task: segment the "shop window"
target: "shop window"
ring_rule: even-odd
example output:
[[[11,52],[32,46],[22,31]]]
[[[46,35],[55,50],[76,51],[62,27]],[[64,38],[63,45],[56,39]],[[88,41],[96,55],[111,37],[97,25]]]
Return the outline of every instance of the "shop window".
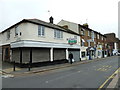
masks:
[[[81,52],[82,58],[86,57],[85,56],[85,52]]]
[[[101,54],[100,50],[99,52],[98,50],[98,56],[102,55]]]

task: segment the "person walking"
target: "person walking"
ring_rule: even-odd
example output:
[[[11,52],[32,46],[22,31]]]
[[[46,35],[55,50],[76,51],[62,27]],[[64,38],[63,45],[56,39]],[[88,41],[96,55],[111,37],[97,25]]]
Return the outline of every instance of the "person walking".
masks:
[[[73,55],[70,51],[69,58],[70,60],[70,64],[72,64]]]

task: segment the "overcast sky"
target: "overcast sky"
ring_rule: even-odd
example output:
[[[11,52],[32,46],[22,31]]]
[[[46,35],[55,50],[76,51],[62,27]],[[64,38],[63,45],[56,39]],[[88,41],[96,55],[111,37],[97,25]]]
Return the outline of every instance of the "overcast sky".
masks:
[[[111,33],[113,32],[117,34],[118,37],[118,1],[120,0],[0,0],[0,31],[2,31],[14,24],[22,20],[23,19],[27,19],[36,18],[44,21],[49,22],[49,17],[52,15],[54,18],[54,23],[57,24],[61,19],[77,23],[81,24],[88,23],[90,28],[103,34],[107,33]],[[48,11],[49,9],[50,13]]]

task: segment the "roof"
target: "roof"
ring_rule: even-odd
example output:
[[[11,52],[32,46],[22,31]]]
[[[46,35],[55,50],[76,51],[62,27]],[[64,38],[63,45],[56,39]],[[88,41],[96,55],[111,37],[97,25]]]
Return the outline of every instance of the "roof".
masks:
[[[75,32],[70,30],[71,29],[66,29],[61,26],[60,26],[50,23],[37,19],[23,19],[23,20],[13,25],[5,30],[0,33],[2,33],[12,28],[13,28],[21,23],[27,22],[39,25],[41,25],[51,28],[60,30],[66,32],[77,35],[80,35],[76,33]]]
[[[63,20],[60,21],[64,21],[69,23],[76,24],[81,27],[94,32],[103,36],[106,37],[105,35],[101,34],[101,33],[96,31],[84,26],[84,25],[79,24],[69,21],[61,19]]]
[[[105,37],[107,37],[105,35],[101,34],[101,33],[91,29],[80,24],[78,24],[79,26],[88,30],[92,31]]]

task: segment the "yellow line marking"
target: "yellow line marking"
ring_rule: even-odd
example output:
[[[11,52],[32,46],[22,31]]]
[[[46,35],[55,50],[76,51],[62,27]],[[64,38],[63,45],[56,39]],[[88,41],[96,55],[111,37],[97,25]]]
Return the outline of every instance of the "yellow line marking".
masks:
[[[6,72],[9,73],[7,72],[12,72],[13,70],[13,68],[10,68],[2,70]],[[19,68],[15,68],[15,70],[22,70]]]
[[[97,89],[100,90],[101,90],[108,81],[112,78],[113,78],[116,73],[118,73],[118,70],[120,70],[120,68],[118,68],[106,81]]]

